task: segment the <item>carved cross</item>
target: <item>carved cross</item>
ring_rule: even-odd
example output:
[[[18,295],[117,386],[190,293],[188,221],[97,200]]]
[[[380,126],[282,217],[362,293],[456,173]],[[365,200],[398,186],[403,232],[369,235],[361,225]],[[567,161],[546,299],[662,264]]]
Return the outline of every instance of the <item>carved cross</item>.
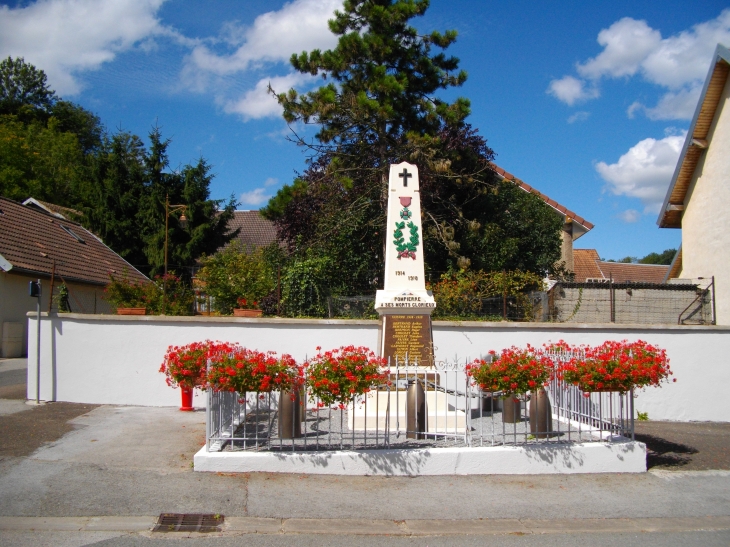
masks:
[[[403,186],[407,188],[407,183],[409,177],[410,179],[413,175],[409,173],[408,172],[406,168],[404,168],[402,173],[398,175],[401,178],[403,178]]]

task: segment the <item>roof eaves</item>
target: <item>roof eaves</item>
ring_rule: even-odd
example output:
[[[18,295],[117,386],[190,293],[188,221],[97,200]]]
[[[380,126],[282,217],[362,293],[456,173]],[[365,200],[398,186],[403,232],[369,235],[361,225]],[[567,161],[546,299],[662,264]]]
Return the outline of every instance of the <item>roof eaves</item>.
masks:
[[[719,44],[718,44],[715,51],[697,106],[673,175],[657,220],[657,225],[661,228],[681,228],[681,215],[676,215],[680,220],[672,222],[667,218],[671,205],[680,205],[670,203],[670,201],[679,177],[686,160],[695,135],[695,130],[704,105],[707,93],[714,73],[717,66],[720,62],[724,62],[730,66],[730,50]],[[714,105],[712,112],[712,119],[714,117],[717,105]]]

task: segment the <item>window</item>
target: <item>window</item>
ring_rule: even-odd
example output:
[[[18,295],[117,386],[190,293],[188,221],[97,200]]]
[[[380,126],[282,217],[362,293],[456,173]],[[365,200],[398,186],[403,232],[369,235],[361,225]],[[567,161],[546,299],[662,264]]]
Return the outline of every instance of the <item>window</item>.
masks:
[[[84,239],[78,235],[72,230],[66,226],[62,225],[60,225],[63,230],[65,231],[74,238],[81,243],[85,243]]]

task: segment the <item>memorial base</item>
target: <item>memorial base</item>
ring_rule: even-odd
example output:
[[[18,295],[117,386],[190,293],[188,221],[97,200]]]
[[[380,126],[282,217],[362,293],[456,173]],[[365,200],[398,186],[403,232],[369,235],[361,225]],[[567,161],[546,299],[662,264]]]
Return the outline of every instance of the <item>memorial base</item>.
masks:
[[[390,430],[395,432],[398,421],[401,429],[405,429],[407,417],[407,390],[393,390],[387,391],[371,392],[353,406],[351,403],[348,408],[348,426],[351,430],[360,431],[385,431],[387,418],[389,412]],[[446,393],[429,391],[426,395],[426,432],[436,434],[447,434],[464,433],[466,426],[466,414],[464,410],[459,410],[456,405],[455,397]]]

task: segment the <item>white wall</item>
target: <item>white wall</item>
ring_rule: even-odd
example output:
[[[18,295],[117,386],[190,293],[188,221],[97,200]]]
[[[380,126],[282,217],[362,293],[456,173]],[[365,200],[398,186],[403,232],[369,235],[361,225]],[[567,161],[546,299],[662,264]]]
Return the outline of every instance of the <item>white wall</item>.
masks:
[[[41,399],[87,403],[159,406],[178,406],[181,394],[166,385],[164,376],[158,370],[168,346],[209,339],[240,343],[252,349],[289,353],[300,361],[314,354],[318,345],[328,349],[350,344],[377,348],[378,322],[372,321],[169,317],[99,316],[68,314],[48,317],[42,315],[41,367]],[[599,344],[607,340],[644,340],[666,349],[677,381],[659,389],[649,388],[638,396],[635,407],[655,420],[704,421],[730,421],[730,408],[725,397],[730,380],[730,327],[710,326],[659,326],[596,324],[588,325],[562,324],[447,322],[435,322],[433,328],[436,360],[464,363],[485,354],[491,349],[497,350],[514,345],[535,345],[564,340],[572,344]],[[28,396],[35,398],[35,337],[29,338]],[[35,314],[29,314],[29,329],[35,333]],[[205,401],[198,395],[194,405],[203,406]]]
[[[692,182],[685,199],[685,210],[682,217],[682,271],[679,277],[687,278],[715,276],[716,314],[718,324],[730,325],[730,230],[730,186],[728,176],[730,172],[730,77],[726,83],[717,108],[717,113],[708,135],[708,149],[698,163],[693,176]]]
[[[37,299],[28,296],[28,282],[37,280],[39,277],[26,274],[20,274],[12,272],[0,272],[0,333],[2,329],[2,322],[17,322],[22,323],[24,340],[23,349],[27,347],[28,332],[26,322],[26,313],[36,311]],[[71,294],[70,305],[72,310],[78,310],[82,305],[86,313],[93,313],[96,309],[98,313],[109,312],[110,308],[108,303],[102,299],[103,287],[101,286],[69,282],[67,285]],[[42,288],[41,311],[48,311],[51,288],[50,278],[41,277]],[[54,282],[56,291],[61,284],[62,280],[57,277]],[[0,350],[2,341],[0,337]]]

